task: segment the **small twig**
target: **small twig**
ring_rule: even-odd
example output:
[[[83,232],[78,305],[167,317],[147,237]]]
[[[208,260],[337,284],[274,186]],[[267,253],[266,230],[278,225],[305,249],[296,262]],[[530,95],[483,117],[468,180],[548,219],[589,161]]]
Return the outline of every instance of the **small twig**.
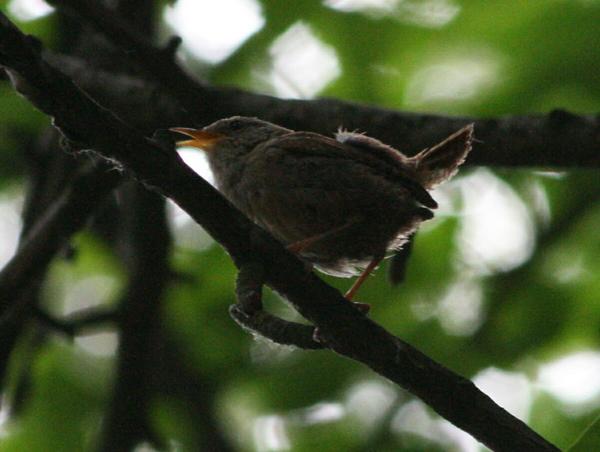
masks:
[[[263,307],[262,302],[262,289],[265,279],[265,270],[264,265],[260,262],[249,262],[240,264],[238,274],[236,280],[236,295],[241,311],[247,315],[251,315],[257,312],[262,311]]]
[[[162,50],[163,54],[165,54],[168,59],[173,63],[175,60],[176,53],[178,49],[182,43],[182,38],[178,36],[172,36],[168,41],[164,48]]]
[[[265,269],[262,263],[254,261],[241,264],[236,281],[236,294],[238,303],[230,306],[229,311],[232,318],[243,328],[254,334],[260,335],[278,344],[295,346],[304,349],[320,349],[324,348],[322,344],[314,340],[315,332],[315,327],[288,321],[275,316],[263,310],[262,299],[262,287],[264,283]]]
[[[254,334],[257,334],[278,344],[297,347],[302,349],[315,350],[326,348],[322,344],[314,340],[315,327],[298,323],[287,321],[264,311],[259,311],[252,314],[247,314],[238,304],[230,305],[229,312],[232,318],[244,329]]]

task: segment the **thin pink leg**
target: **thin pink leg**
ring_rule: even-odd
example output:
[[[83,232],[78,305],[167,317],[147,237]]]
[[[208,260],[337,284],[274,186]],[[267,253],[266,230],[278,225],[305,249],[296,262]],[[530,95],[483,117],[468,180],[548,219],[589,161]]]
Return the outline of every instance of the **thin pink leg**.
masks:
[[[354,296],[359,289],[362,285],[368,276],[382,260],[382,257],[376,257],[371,261],[354,283],[350,289],[346,292],[345,297],[347,300],[351,301]]]

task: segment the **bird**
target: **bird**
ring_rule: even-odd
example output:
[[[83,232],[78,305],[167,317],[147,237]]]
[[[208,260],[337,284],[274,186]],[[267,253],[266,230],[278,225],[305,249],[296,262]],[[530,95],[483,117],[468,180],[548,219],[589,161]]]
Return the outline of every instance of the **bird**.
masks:
[[[422,223],[434,217],[432,210],[439,206],[428,191],[455,174],[472,148],[474,125],[468,124],[439,143],[411,157],[367,134],[340,129],[331,137],[308,131],[296,131],[253,117],[235,116],[219,120],[201,129],[174,127],[169,130],[185,135],[186,139],[177,141],[177,145],[196,147],[205,151],[218,190],[235,206],[254,222],[267,230],[293,253],[322,272],[339,277],[359,276],[344,296],[351,301],[361,285],[382,260],[401,248]]]

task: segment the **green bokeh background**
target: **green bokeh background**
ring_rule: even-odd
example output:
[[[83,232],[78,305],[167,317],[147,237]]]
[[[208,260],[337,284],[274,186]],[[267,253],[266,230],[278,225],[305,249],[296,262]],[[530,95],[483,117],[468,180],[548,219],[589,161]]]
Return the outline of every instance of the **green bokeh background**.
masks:
[[[463,225],[465,200],[458,181],[445,192],[448,211],[418,234],[405,285],[398,288],[389,287],[382,267],[361,290],[359,299],[372,303],[372,319],[450,368],[470,378],[491,367],[529,378],[532,398],[527,424],[561,448],[569,447],[600,412],[600,394],[582,403],[565,404],[536,384],[541,365],[582,350],[600,351],[600,176],[597,170],[576,170],[558,173],[492,168],[488,174],[507,185],[529,211],[534,227],[533,255],[513,269],[476,272],[463,260],[458,238]],[[600,1],[592,0],[397,2],[401,4],[450,4],[459,8],[455,17],[443,26],[429,27],[413,23],[402,15],[336,11],[317,1],[260,1],[265,25],[225,60],[215,65],[193,60],[187,63],[212,83],[276,92],[255,76],[269,65],[269,49],[275,39],[299,21],[310,27],[314,36],[335,50],[342,73],[318,94],[399,109],[485,117],[509,114],[544,113],[558,107],[589,115],[600,112]],[[225,253],[209,241],[203,250],[177,245],[172,256],[173,268],[190,276],[169,289],[163,317],[192,365],[216,390],[214,411],[231,442],[241,451],[270,450],[257,432],[268,418],[280,422],[292,451],[465,450],[434,432],[431,438],[399,431],[394,417],[413,399],[359,365],[328,352],[305,352],[278,347],[247,335],[230,320],[226,309],[233,301],[234,267]],[[56,338],[34,356],[17,351],[12,358],[14,370],[32,358],[33,391],[21,419],[0,425],[0,451],[79,451],[92,442],[109,395],[113,361],[110,356],[95,356],[80,346]],[[49,123],[3,81],[0,90],[0,196],[11,196],[23,187],[22,148]],[[76,236],[77,259],[55,262],[44,293],[48,305],[58,307],[71,285],[99,275],[113,281],[114,289],[104,302],[114,302],[123,284],[122,269],[106,245],[87,231]],[[481,291],[480,315],[464,331],[449,330],[435,313],[452,283],[469,280]],[[153,416],[158,430],[180,450],[195,450],[195,428],[181,400],[153,400]],[[453,64],[469,77],[468,61],[487,64],[491,71],[483,83],[473,82],[465,95],[425,97],[421,92],[437,79],[425,76]],[[392,402],[367,425],[349,401],[358,385],[373,383]],[[51,46],[57,21],[54,14],[18,25]],[[343,415],[324,421],[311,421],[307,409],[322,403],[337,404]],[[266,295],[270,309],[293,318],[294,314],[269,291]],[[348,287],[348,280],[326,278],[342,290]],[[575,262],[576,270],[568,279],[559,276]],[[468,168],[459,177],[478,176],[480,170]],[[540,198],[546,203],[547,221],[539,208]],[[513,238],[501,235],[492,239],[503,243]],[[8,1],[0,2],[6,12]]]

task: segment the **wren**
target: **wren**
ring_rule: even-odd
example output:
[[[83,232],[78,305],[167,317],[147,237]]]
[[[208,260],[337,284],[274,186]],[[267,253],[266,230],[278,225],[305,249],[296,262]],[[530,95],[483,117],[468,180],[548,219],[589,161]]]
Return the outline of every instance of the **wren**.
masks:
[[[355,132],[339,131],[333,138],[312,132],[294,131],[256,118],[233,117],[220,120],[202,129],[176,128],[170,129],[190,137],[177,145],[200,147],[205,151],[218,188],[232,203],[256,223],[266,229],[289,249],[324,273],[341,277],[360,276],[345,296],[351,299],[367,276],[383,258],[401,247],[422,222],[432,218],[437,204],[428,191],[453,176],[471,150],[473,138],[473,124],[467,125],[441,142],[410,157],[374,138]]]

